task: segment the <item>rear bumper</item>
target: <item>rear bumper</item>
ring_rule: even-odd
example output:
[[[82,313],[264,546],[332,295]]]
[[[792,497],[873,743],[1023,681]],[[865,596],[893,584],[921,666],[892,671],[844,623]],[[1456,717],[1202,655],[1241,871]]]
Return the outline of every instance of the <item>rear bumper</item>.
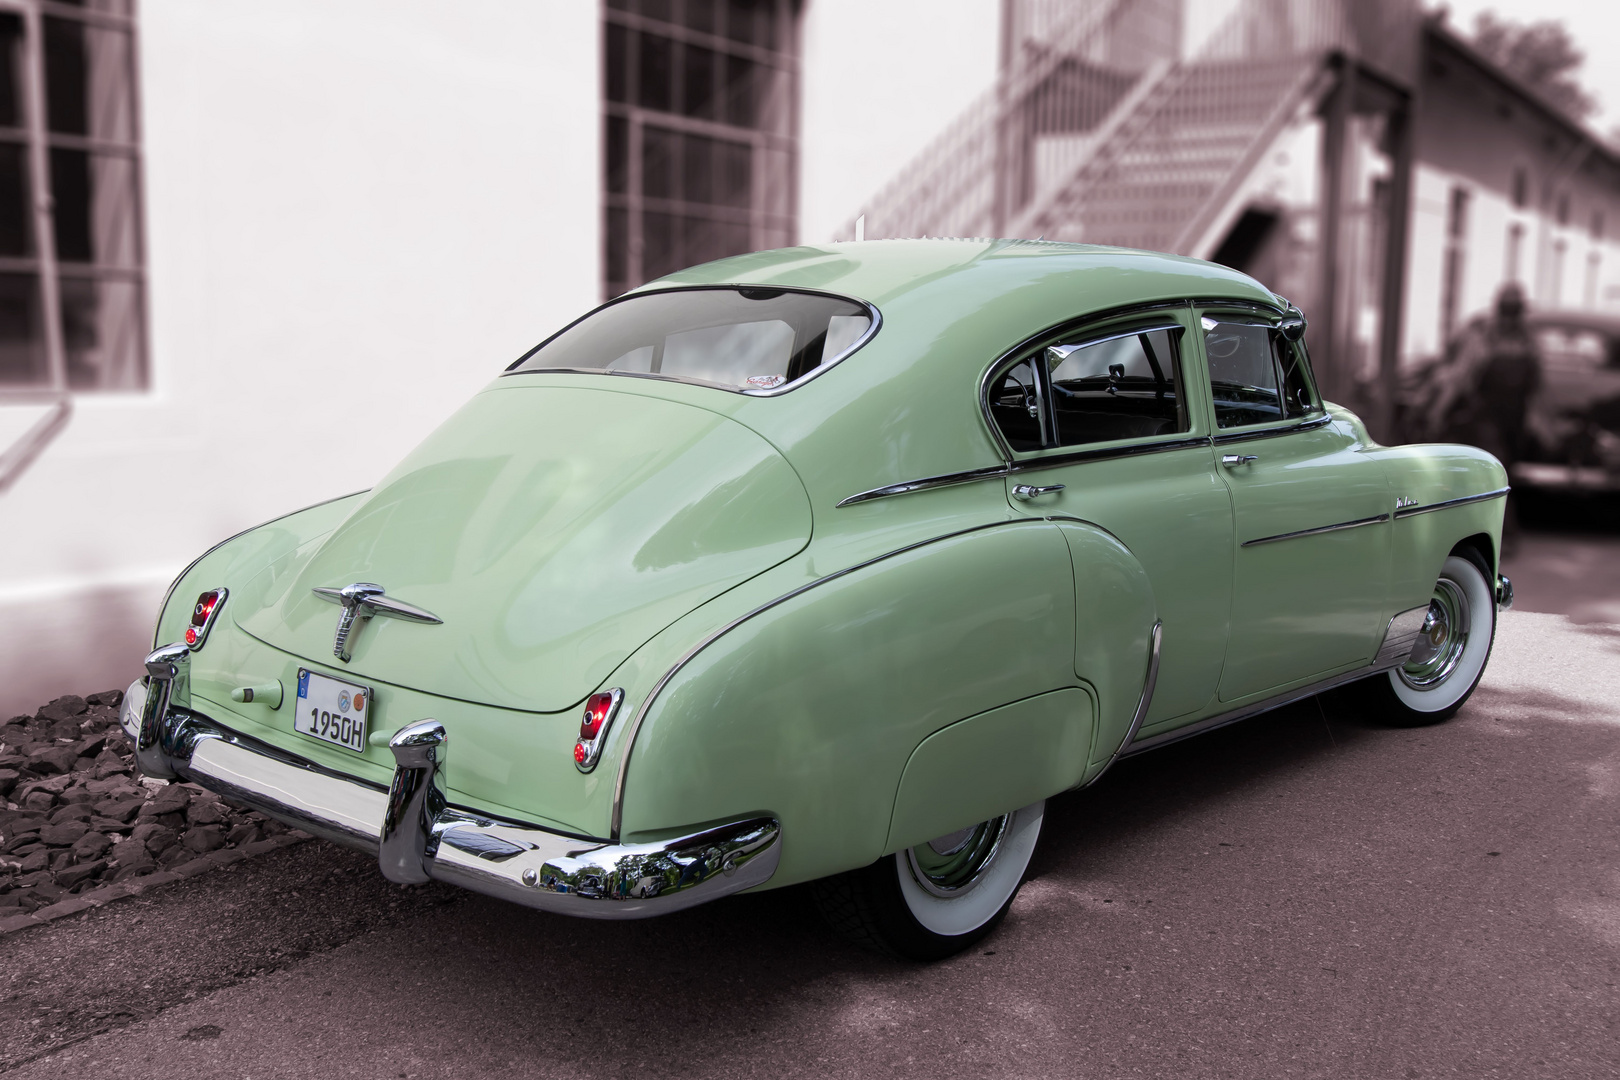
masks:
[[[643,918],[687,908],[768,882],[780,860],[780,824],[770,817],[742,820],[667,841],[648,844],[623,844],[573,837],[447,806],[437,789],[436,760],[415,769],[400,761],[391,790],[329,770],[235,731],[196,711],[170,703],[168,688],[155,678],[153,692],[139,679],[125,693],[121,724],[136,746],[138,765],[149,775],[186,779],[322,838],[378,855],[383,874],[399,882],[438,880],[534,908],[593,918]],[[432,749],[443,755],[443,731]]]

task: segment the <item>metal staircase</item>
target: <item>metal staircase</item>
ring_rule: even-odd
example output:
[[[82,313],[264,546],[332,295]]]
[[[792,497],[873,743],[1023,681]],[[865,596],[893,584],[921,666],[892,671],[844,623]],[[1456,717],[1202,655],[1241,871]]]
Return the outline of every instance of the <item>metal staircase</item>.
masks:
[[[1392,13],[1399,16],[1412,5],[1388,0],[1238,0],[1227,19],[1182,57],[1184,7],[1175,0],[1011,0],[1006,32],[1019,36],[1004,53],[1003,74],[997,84],[921,154],[861,212],[866,237],[942,235],[1038,237],[1162,250],[1208,257],[1236,216],[1245,182],[1288,124],[1311,114],[1335,81],[1328,59],[1336,53],[1352,53]],[[840,233],[845,238],[855,235],[854,219]]]

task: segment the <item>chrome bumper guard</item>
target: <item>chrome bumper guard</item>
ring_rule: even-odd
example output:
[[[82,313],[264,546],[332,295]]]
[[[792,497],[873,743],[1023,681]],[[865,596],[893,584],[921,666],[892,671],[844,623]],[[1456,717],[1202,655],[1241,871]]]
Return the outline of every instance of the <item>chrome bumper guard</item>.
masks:
[[[1512,608],[1514,601],[1514,590],[1511,580],[1505,575],[1498,574],[1496,591],[1496,599],[1498,610],[1504,611]]]
[[[161,649],[149,660],[150,682],[138,679],[127,691],[121,711],[122,728],[136,745],[137,764],[149,776],[190,781],[319,837],[377,855],[383,875],[402,884],[438,880],[534,908],[590,918],[643,918],[691,907],[768,882],[780,861],[780,824],[772,817],[742,820],[666,841],[632,845],[577,838],[446,806],[438,770],[444,759],[446,738],[443,726],[430,719],[406,726],[390,742],[398,764],[389,789],[332,771],[232,730],[173,700],[187,660]]]

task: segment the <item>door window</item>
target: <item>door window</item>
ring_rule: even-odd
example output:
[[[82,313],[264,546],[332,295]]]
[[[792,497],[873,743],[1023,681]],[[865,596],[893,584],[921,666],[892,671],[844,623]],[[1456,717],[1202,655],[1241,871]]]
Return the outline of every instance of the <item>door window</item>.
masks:
[[[997,378],[988,396],[989,409],[994,420],[1011,449],[1019,452],[1037,450],[1042,447],[1040,395],[1035,381],[1032,363],[1027,360],[1013,366]]]
[[[1221,321],[1205,317],[1203,322],[1217,428],[1226,429],[1279,421],[1319,412],[1302,349],[1269,325]]]
[[[1161,328],[1113,336],[1087,342],[1054,344],[1044,349],[1058,444],[1066,446],[1177,433],[1188,430],[1186,410],[1177,375],[1176,341],[1179,329]]]

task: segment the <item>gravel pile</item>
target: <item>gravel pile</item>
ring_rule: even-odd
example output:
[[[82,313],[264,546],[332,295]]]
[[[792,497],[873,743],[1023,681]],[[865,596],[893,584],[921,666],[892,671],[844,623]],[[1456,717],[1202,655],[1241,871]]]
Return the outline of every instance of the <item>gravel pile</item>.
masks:
[[[40,708],[34,716],[15,716],[0,725],[0,919],[34,910],[97,887],[164,870],[222,848],[241,847],[287,831],[286,827],[255,812],[235,807],[195,785],[144,780],[134,766],[132,750],[117,721],[123,692],[114,690],[85,697],[63,696]]]

